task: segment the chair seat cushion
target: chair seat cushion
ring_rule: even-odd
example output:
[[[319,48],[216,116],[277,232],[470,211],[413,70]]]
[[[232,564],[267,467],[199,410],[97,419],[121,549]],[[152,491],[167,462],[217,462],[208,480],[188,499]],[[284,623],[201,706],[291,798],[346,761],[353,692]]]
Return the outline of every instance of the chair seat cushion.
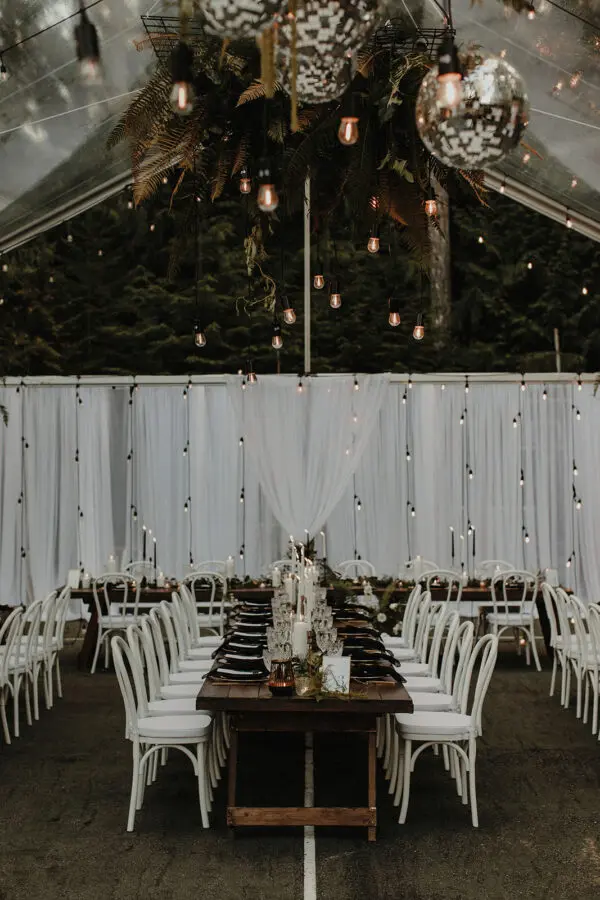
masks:
[[[214,648],[220,645],[222,638],[218,635],[208,635],[200,636],[198,639],[194,640],[194,647],[210,647]]]
[[[489,623],[501,626],[515,626],[521,624],[528,625],[531,617],[531,611],[525,610],[521,613],[506,613],[502,612],[494,613],[489,613],[486,618]],[[537,611],[533,610],[533,619],[537,618]]]
[[[217,647],[219,646],[220,642],[217,642],[214,646],[198,647],[192,647],[189,651],[189,660],[212,660],[212,654]]]
[[[409,714],[395,714],[396,722],[403,736],[417,739],[421,736],[424,738],[437,735],[450,737],[470,734],[473,728],[471,716],[453,712],[439,712],[426,711]]]
[[[201,712],[205,715],[211,716],[207,711],[196,710],[196,693],[192,696],[184,698],[183,697],[151,701],[148,705],[150,716],[155,716],[192,715]]]
[[[398,636],[392,636],[388,634],[382,634],[381,637],[385,646],[391,648],[402,648],[406,647],[406,641],[404,637]]]
[[[415,712],[446,711],[453,711],[454,699],[451,694],[439,692],[438,693],[423,691],[417,691],[412,698]]]
[[[403,663],[398,667],[398,671],[405,677],[422,677],[430,675],[430,670],[428,664],[415,662],[413,663],[409,662],[407,663]]]
[[[178,738],[184,738],[190,740],[207,738],[210,731],[211,719],[202,713],[193,715],[151,716],[138,719],[137,726],[140,738],[154,738],[165,740],[172,738],[176,742]]]
[[[177,684],[194,683],[199,685],[199,689],[203,682],[205,677],[209,670],[208,666],[206,669],[202,670],[184,671],[169,675],[169,684]]]
[[[213,663],[212,659],[192,659],[180,660],[179,664],[181,671],[199,672],[197,671],[205,672],[211,668]]]
[[[160,695],[164,700],[194,698],[194,703],[203,683],[179,683],[177,684],[169,684],[160,688]]]
[[[139,618],[134,615],[120,615],[116,614],[111,616],[105,615],[100,616],[98,621],[103,630],[111,628],[119,628],[126,629],[129,625],[138,623]]]
[[[408,662],[417,661],[418,657],[415,650],[413,648],[403,647],[395,647],[386,645],[386,649],[390,650],[398,661],[403,663]]]
[[[434,678],[419,676],[406,678],[404,686],[409,694],[422,691],[435,692],[439,692],[442,686],[440,678]]]

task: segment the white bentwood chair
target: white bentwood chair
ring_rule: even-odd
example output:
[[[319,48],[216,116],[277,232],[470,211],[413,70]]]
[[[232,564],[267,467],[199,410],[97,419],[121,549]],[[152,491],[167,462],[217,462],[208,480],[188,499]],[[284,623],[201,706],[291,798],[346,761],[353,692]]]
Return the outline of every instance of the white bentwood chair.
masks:
[[[515,571],[515,566],[506,561],[497,559],[488,559],[480,562],[477,567],[477,573],[476,577],[483,579],[491,578],[503,572]]]
[[[418,758],[425,748],[444,744],[450,755],[450,771],[456,778],[458,792],[464,805],[470,804],[473,827],[479,827],[475,777],[476,745],[477,738],[482,735],[482,707],[496,662],[498,647],[498,636],[489,633],[479,640],[471,653],[462,683],[458,712],[417,712],[410,714],[396,714],[395,723],[399,745],[397,766],[398,774],[394,801],[396,805],[401,801],[399,824],[406,822],[410,792],[411,774]],[[479,669],[472,702],[468,713],[472,677],[477,664]],[[413,751],[413,743],[419,743],[418,747]]]
[[[139,602],[141,586],[140,581],[135,582],[135,586],[132,585],[131,576],[128,572],[106,574],[95,579],[92,584],[93,596],[97,614],[98,628],[96,646],[91,669],[91,674],[95,673],[98,657],[103,643],[105,650],[105,667],[109,666],[109,637],[115,633],[125,631],[129,624],[137,624],[139,617]],[[118,601],[111,601],[109,592],[111,587],[117,589],[120,593]]]
[[[426,572],[419,578],[419,582],[425,585],[425,590],[432,592],[432,588],[446,589],[445,603],[452,603],[456,611],[460,611],[460,605],[463,588],[462,578],[454,571],[447,569],[434,569],[436,570]],[[438,592],[436,592],[436,602],[438,599]]]
[[[340,562],[336,565],[335,570],[343,579],[353,577],[357,578],[362,577],[376,577],[376,570],[373,564],[367,560],[363,559],[353,559]]]
[[[538,581],[536,575],[526,570],[512,570],[500,573],[493,577],[490,587],[493,611],[486,616],[487,623],[491,626],[492,632],[500,638],[506,631],[513,631],[517,638],[522,633],[525,637],[525,652],[527,665],[530,665],[530,646],[532,651],[537,671],[542,671],[536,644],[535,623],[537,619],[536,601],[538,590]],[[508,594],[509,589],[516,590],[516,598],[510,598]],[[498,598],[498,587],[501,587],[501,599]],[[509,610],[513,606],[517,607],[516,611]],[[520,651],[520,642],[517,649]]]
[[[181,750],[191,760],[198,783],[199,804],[203,828],[209,828],[210,797],[207,776],[206,751],[211,735],[211,718],[203,713],[184,715],[150,715],[144,675],[127,643],[120,637],[116,636],[110,641],[115,668],[124,703],[126,716],[126,737],[132,742],[133,760],[132,782],[127,827],[128,833],[134,829],[136,811],[142,808],[145,784],[156,771],[155,765],[146,773],[146,767],[156,754],[170,748]]]
[[[196,606],[198,627],[204,629],[222,637],[224,629],[225,613],[227,598],[227,581],[224,575],[218,572],[192,572],[182,580],[181,585],[187,589]],[[203,595],[208,591],[209,595],[206,600]],[[196,591],[201,591],[200,596]]]

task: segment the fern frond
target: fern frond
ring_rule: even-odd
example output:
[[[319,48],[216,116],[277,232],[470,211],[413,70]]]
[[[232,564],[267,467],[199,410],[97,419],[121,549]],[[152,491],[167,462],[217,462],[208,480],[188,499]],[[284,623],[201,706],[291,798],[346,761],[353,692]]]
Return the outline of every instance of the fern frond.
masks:
[[[235,155],[231,171],[233,175],[237,174],[246,164],[249,156],[250,138],[246,133],[242,137]]]
[[[213,202],[221,195],[228,180],[231,166],[231,155],[228,143],[222,142],[221,150],[218,156],[215,171],[212,182],[211,201]]]
[[[243,91],[239,97],[236,106],[238,107],[250,102],[265,98],[265,88],[261,80],[256,80]],[[279,82],[275,82],[275,92],[283,92],[282,86]]]

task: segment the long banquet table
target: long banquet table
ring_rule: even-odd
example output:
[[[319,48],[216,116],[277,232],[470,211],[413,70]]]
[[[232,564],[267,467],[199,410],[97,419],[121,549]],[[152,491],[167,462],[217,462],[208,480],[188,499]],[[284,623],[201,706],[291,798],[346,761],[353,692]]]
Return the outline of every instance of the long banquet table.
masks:
[[[376,721],[381,714],[413,713],[413,703],[402,685],[381,685],[370,683],[364,687],[365,697],[313,699],[295,696],[285,697],[272,696],[266,683],[256,684],[220,684],[207,680],[198,694],[196,708],[230,715],[231,737],[229,755],[228,794],[226,820],[231,829],[237,826],[341,826],[368,827],[368,841],[376,840],[377,813],[376,796]],[[363,733],[367,738],[367,756],[368,790],[367,805],[362,807],[249,807],[236,805],[236,787],[239,744],[239,735],[245,732],[314,732]],[[359,686],[351,683],[351,691]]]

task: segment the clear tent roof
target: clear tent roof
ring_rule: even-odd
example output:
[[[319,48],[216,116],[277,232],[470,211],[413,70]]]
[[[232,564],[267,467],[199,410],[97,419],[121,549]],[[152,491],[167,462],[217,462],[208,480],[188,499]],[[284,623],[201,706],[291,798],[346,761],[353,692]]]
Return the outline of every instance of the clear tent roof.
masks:
[[[157,63],[152,48],[146,45],[142,14],[174,15],[174,4],[163,0],[102,0],[89,13],[100,35],[104,68],[103,84],[87,87],[80,82],[73,40],[73,19],[4,54],[9,79],[0,86],[0,251],[6,250],[122,189],[131,180],[126,148],[106,152],[106,136]],[[505,55],[522,75],[527,86],[532,110],[525,139],[534,152],[518,148],[488,179],[493,188],[506,182],[506,193],[559,219],[567,207],[583,231],[600,240],[600,0],[536,0],[535,19],[506,10],[498,0],[453,0],[453,16],[459,44],[475,43],[489,53]],[[5,48],[77,10],[77,0],[13,0],[0,6],[0,47]],[[395,0],[387,5],[394,14],[430,26],[440,26],[440,6],[433,0]]]

